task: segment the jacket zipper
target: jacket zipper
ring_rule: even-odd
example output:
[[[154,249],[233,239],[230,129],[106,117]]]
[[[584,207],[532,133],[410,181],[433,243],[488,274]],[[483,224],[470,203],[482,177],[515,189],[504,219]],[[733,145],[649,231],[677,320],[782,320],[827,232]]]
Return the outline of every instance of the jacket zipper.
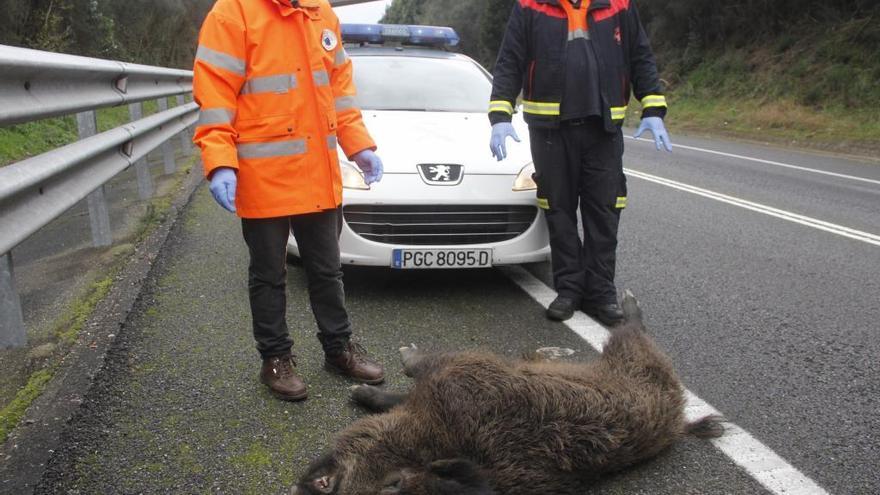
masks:
[[[312,64],[309,41],[306,37],[306,31],[312,21],[305,11],[301,9],[300,16],[301,24],[300,29],[297,29],[303,42],[306,57],[306,77],[311,77],[312,96],[314,100],[313,105],[317,119],[316,120],[316,128],[320,131],[321,127],[324,123],[325,115],[321,113],[319,101],[319,89],[314,79],[314,71]],[[325,139],[315,139],[324,143],[306,143],[307,149],[311,146],[317,146],[322,149],[327,159],[331,187],[329,193],[330,202],[334,207],[339,206],[335,204],[335,185],[333,181],[334,176],[333,163],[329,148]],[[330,82],[330,90],[332,95],[332,79]],[[329,80],[330,73],[331,72],[327,71]],[[315,205],[319,207],[322,205]]]
[[[610,120],[610,105],[607,101],[607,99],[603,75],[605,70],[604,63],[595,47],[594,41],[591,36],[589,45],[593,53],[598,65],[599,73],[598,73],[600,88],[600,94],[603,114],[603,120],[606,115]],[[588,33],[592,33],[594,24],[592,15],[593,5],[591,5],[587,13],[587,27]]]

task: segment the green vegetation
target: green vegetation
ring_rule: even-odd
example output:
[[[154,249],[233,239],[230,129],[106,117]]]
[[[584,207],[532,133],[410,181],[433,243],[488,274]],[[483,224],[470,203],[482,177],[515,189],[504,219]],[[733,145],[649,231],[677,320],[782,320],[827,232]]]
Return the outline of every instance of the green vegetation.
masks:
[[[31,375],[26,385],[20,389],[13,401],[0,411],[0,444],[4,443],[10,432],[15,428],[29,406],[43,391],[54,373],[54,368],[39,370]]]
[[[872,20],[880,17],[880,7],[859,7],[857,2],[841,2],[850,5],[816,10],[811,1],[792,10],[769,9],[777,16],[775,24],[748,16],[754,24],[739,25],[745,17],[720,21],[711,16],[705,24],[684,22],[671,10],[658,8],[657,3],[645,1],[643,11],[671,97],[670,125],[674,128],[723,134],[872,154],[880,148],[880,128],[874,110],[880,103],[880,52],[876,48],[880,42],[880,24]],[[683,22],[690,28],[676,31],[670,27]],[[735,34],[742,29],[749,35]],[[714,32],[707,26],[716,23]],[[740,27],[733,30],[726,23]],[[694,16],[708,13],[692,12]]]
[[[232,457],[230,461],[232,466],[238,469],[242,474],[249,475],[265,472],[272,464],[272,460],[269,452],[265,445],[261,442],[255,442],[250,447],[246,453]]]
[[[66,320],[57,327],[56,335],[61,343],[68,345],[73,344],[91,314],[97,305],[108,293],[112,285],[113,279],[113,275],[109,275],[104,278],[94,283],[88,290],[85,296],[80,300],[74,303],[68,313]]]
[[[25,384],[18,391],[15,398],[0,411],[0,445],[4,442],[9,433],[15,428],[27,409],[35,399],[41,395],[50,379],[53,377],[58,365],[58,360],[51,359],[66,352],[72,346],[93,310],[109,291],[113,281],[113,276],[122,265],[118,260],[109,270],[110,274],[89,286],[81,296],[74,300],[54,324],[53,344],[44,344],[48,352],[38,360],[44,363],[40,369],[32,373]]]
[[[9,433],[15,428],[32,402],[41,395],[57,368],[61,357],[69,351],[76,341],[85,325],[97,306],[107,295],[112,287],[115,277],[130,259],[135,252],[133,244],[123,243],[110,247],[102,257],[108,261],[83,276],[95,280],[73,299],[59,317],[52,323],[51,342],[43,345],[47,350],[45,355],[35,359],[33,365],[41,369],[31,374],[27,382],[18,391],[15,398],[0,410],[0,445],[4,442]],[[129,236],[134,243],[142,240],[164,221],[171,206],[171,196],[177,190],[190,171],[197,157],[191,157],[180,169],[172,182],[167,194],[155,197],[148,205],[145,213]]]
[[[418,24],[453,26],[461,37],[461,42],[457,49],[477,60],[487,67],[492,67],[502,40],[508,17],[515,0],[487,0],[476,2],[464,2],[457,0],[394,0],[381,21],[389,23]]]
[[[0,43],[43,50],[157,65],[190,68],[196,45],[196,40],[201,21],[215,0],[124,0],[1,0],[0,5]]]
[[[0,166],[4,165],[22,158],[33,156],[70,143],[76,140],[76,125],[73,117],[66,117],[25,124],[8,128],[0,128]]]
[[[643,23],[652,41],[670,98],[670,126],[675,129],[703,132],[874,154],[880,149],[880,127],[874,111],[880,103],[880,4],[871,0],[843,0],[837,3],[817,0],[733,0],[722,4],[700,0],[641,0],[637,2]],[[456,0],[395,0],[382,21],[454,26],[463,38],[460,50],[491,68],[514,0],[487,0],[483,2],[460,2]]]
[[[78,140],[76,121],[74,115],[57,118],[49,119],[8,127],[0,128],[0,167],[26,158],[31,157],[74,142]],[[103,132],[130,122],[128,106],[120,106],[97,110],[96,115],[99,132]],[[158,110],[158,105],[156,101],[143,102],[144,116],[155,114]]]

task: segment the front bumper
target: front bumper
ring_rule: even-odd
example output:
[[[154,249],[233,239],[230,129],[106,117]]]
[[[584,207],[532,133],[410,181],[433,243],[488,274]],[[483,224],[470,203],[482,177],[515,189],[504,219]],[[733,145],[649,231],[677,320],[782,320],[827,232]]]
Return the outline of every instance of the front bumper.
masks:
[[[370,191],[348,190],[344,191],[344,205],[434,205],[438,204],[485,205],[521,205],[536,206],[535,191],[513,192],[511,189],[515,176],[501,175],[468,175],[458,186],[433,186],[425,184],[419,176],[414,174],[386,174],[381,183],[373,185]],[[342,264],[348,265],[379,266],[391,267],[393,250],[400,248],[429,249],[450,249],[487,248],[493,250],[493,265],[507,265],[546,261],[550,254],[548,233],[544,215],[539,212],[530,226],[518,237],[500,242],[460,245],[421,245],[389,244],[372,241],[359,236],[344,222],[340,242]],[[294,255],[300,255],[294,237],[290,236],[287,250]]]

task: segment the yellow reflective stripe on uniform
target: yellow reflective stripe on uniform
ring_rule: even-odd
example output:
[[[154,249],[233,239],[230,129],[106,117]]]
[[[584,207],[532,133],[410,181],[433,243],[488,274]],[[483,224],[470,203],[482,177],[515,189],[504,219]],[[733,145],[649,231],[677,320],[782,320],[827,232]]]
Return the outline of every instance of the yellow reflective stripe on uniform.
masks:
[[[490,101],[489,112],[501,112],[513,115],[513,108],[512,104],[506,101],[500,100],[495,101]]]
[[[337,136],[333,135],[329,136],[328,135],[327,141],[329,149],[334,150],[338,149],[337,148],[338,142]]]
[[[330,86],[330,79],[329,74],[323,70],[313,71],[313,78],[316,86]]]
[[[237,145],[239,158],[244,159],[253,159],[292,156],[305,154],[307,150],[306,141],[302,139],[262,143],[251,143],[241,144]]]
[[[666,97],[662,95],[648,95],[641,100],[643,108],[656,107],[667,107]]]
[[[543,115],[556,116],[560,115],[560,103],[538,102],[523,100],[523,108],[524,112],[537,115]]]
[[[206,63],[226,70],[242,76],[246,75],[246,64],[245,60],[214,50],[202,45],[197,48],[196,59],[201,60]]]
[[[200,111],[197,127],[206,125],[231,124],[232,121],[235,115],[235,110],[227,108],[215,108],[211,109],[204,109]]]
[[[295,74],[284,74],[281,75],[258,77],[247,80],[242,87],[240,94],[244,95],[265,93],[284,94],[297,87],[297,80]]]
[[[550,208],[548,199],[544,198],[537,198],[537,203],[538,207],[545,210],[549,210],[549,208]]]
[[[344,48],[340,47],[335,54],[335,58],[334,62],[336,66],[342,65],[348,60],[348,56]]]
[[[343,96],[335,98],[335,111],[340,112],[345,110],[357,108],[357,102],[355,96]]]
[[[623,209],[627,207],[627,197],[617,197],[616,204],[615,208],[619,209]]]
[[[627,106],[621,107],[610,107],[611,117],[612,120],[623,120],[626,115]]]

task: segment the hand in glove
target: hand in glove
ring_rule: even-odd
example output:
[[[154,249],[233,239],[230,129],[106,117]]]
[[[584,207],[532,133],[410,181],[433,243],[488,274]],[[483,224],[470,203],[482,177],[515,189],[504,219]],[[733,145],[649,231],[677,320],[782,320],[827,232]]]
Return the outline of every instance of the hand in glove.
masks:
[[[492,132],[490,144],[490,148],[493,155],[499,161],[501,161],[507,157],[506,142],[507,137],[511,137],[517,142],[521,142],[521,141],[511,123],[507,122],[500,122],[492,126]]]
[[[363,171],[365,183],[368,185],[381,181],[384,172],[382,160],[371,149],[366,149],[353,155],[352,158],[358,167]]]
[[[658,151],[661,149],[661,144],[668,152],[672,152],[672,144],[666,129],[662,118],[658,117],[644,117],[634,137],[638,138],[646,131],[651,131],[654,138],[655,144]]]
[[[210,181],[210,190],[217,203],[225,209],[233,213],[236,213],[235,201],[237,182],[237,178],[235,170],[229,167],[220,167],[212,173]]]

